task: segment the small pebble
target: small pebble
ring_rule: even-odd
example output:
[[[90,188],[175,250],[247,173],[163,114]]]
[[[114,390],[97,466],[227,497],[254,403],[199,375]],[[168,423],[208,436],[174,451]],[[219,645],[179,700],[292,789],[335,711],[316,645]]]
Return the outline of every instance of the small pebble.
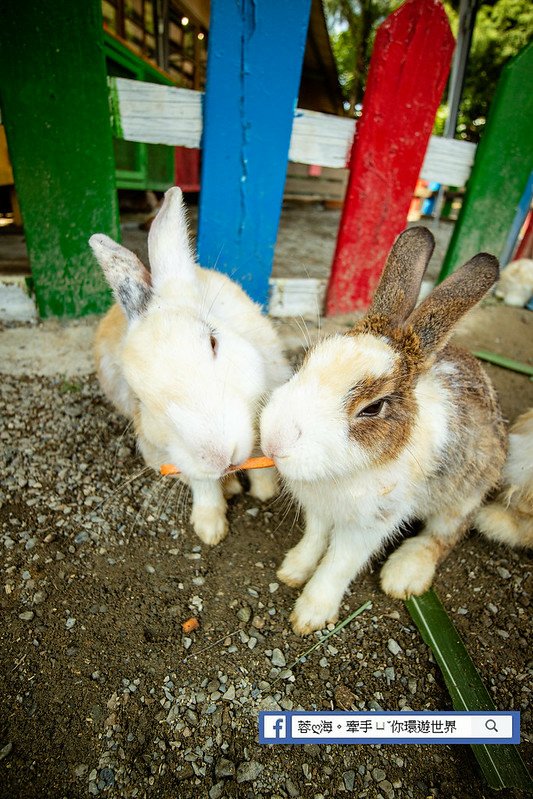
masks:
[[[250,620],[252,613],[251,608],[247,605],[237,610],[237,618],[241,621],[246,623]]]
[[[346,791],[351,792],[354,790],[355,782],[355,771],[350,770],[343,773],[343,780]]]
[[[273,665],[278,667],[282,667],[286,666],[286,660],[283,654],[279,648],[275,648],[272,652],[271,661]]]
[[[388,640],[387,647],[390,653],[395,656],[399,654],[402,650],[401,646],[393,639],[392,638]]]
[[[253,760],[251,761],[242,763],[238,766],[236,777],[237,783],[248,782],[255,780],[264,768],[261,764]]]
[[[222,696],[223,699],[228,700],[234,700],[236,695],[235,686],[231,684]]]
[[[12,750],[13,746],[12,742],[10,742],[0,749],[0,761],[4,759],[9,755]]]
[[[499,575],[502,579],[507,579],[511,578],[511,574],[506,568],[502,567],[497,567],[497,571]]]

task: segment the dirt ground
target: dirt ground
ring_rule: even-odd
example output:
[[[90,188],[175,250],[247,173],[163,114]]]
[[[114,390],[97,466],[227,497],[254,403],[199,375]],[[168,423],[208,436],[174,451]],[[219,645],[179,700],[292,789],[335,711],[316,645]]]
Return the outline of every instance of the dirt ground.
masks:
[[[263,505],[245,494],[231,501],[229,537],[213,550],[201,545],[188,526],[188,499],[175,482],[143,472],[131,432],[103,398],[90,366],[91,321],[68,325],[13,326],[0,331],[2,480],[0,518],[2,625],[0,631],[0,797],[15,799],[103,796],[172,799],[238,797],[336,797],[466,799],[501,796],[487,788],[469,746],[384,745],[275,747],[258,745],[257,714],[260,709],[451,709],[442,676],[402,604],[381,594],[378,584],[379,562],[354,583],[342,609],[345,614],[371,599],[372,607],[292,670],[288,668],[312,642],[295,637],[287,620],[297,593],[277,582],[275,572],[286,550],[299,539],[300,522],[279,500]],[[530,610],[533,564],[532,556],[497,548],[473,532],[441,566],[435,585],[499,709],[521,710],[522,758],[533,769]],[[470,348],[482,347],[533,364],[533,313],[501,307],[490,301],[464,323],[459,339]],[[508,419],[533,405],[533,383],[527,377],[488,365]],[[301,334],[287,322],[281,327],[289,347],[296,348]],[[180,623],[197,615],[200,629],[184,636]],[[342,328],[348,320],[337,320],[326,329]]]

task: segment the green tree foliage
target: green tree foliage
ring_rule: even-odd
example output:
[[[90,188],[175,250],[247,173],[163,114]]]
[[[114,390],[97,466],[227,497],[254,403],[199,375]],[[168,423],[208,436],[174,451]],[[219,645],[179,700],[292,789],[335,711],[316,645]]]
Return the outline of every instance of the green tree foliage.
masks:
[[[467,68],[458,123],[458,131],[462,137],[476,141],[484,126],[487,114],[503,67],[507,61],[519,53],[533,37],[533,3],[529,0],[496,0],[496,2],[486,2],[481,4],[478,10]]]
[[[400,4],[400,0],[323,0],[326,13],[332,46],[338,69],[340,82],[351,114],[355,113],[355,108],[362,100],[376,29],[395,8]]]
[[[520,51],[533,37],[533,0],[487,0],[479,5],[466,74],[457,129],[461,137],[477,141],[482,130],[501,71],[506,62]],[[386,17],[401,4],[401,0],[323,0],[334,53],[341,83],[351,114],[362,100],[376,30]],[[453,32],[457,35],[459,0],[443,0]],[[434,130],[441,134],[448,109],[444,105],[439,109]]]

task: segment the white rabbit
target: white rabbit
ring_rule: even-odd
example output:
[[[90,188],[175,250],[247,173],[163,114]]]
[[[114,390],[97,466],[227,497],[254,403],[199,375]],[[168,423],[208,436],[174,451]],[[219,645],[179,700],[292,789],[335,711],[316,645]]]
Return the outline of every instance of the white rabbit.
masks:
[[[512,262],[502,269],[499,281],[495,289],[495,295],[503,300],[506,305],[517,307],[524,307],[533,295],[533,259],[523,258]]]
[[[453,326],[493,285],[498,275],[498,261],[491,255],[479,254],[451,276],[415,309],[421,279],[433,249],[433,236],[423,227],[406,230],[394,243],[368,315],[347,334],[325,338],[309,351],[303,365],[287,384],[275,390],[261,417],[261,440],[264,453],[273,458],[285,482],[305,511],[306,527],[302,540],[287,553],[277,576],[290,586],[306,585],[297,601],[291,618],[295,632],[305,634],[337,619],[341,600],[352,579],[399,529],[403,523],[416,518],[426,522],[421,534],[404,541],[388,560],[380,573],[382,588],[393,597],[403,598],[429,589],[437,564],[467,529],[487,493],[498,484],[506,450],[506,433],[494,390],[478,362],[471,355],[447,344]]]
[[[198,536],[207,544],[216,545],[227,533],[225,494],[237,493],[241,487],[235,475],[225,476],[230,466],[239,464],[253,453],[259,407],[265,396],[288,378],[290,371],[273,326],[241,288],[222,273],[197,267],[190,247],[181,189],[168,189],[163,204],[150,229],[148,244],[151,275],[135,255],[103,234],[92,235],[90,243],[118,302],[100,322],[95,342],[98,377],[107,396],[124,415],[133,419],[139,449],[148,465],[158,471],[162,463],[173,463],[180,469],[192,488],[193,502],[191,521]],[[277,491],[274,468],[250,473],[251,493],[259,499],[268,499]]]
[[[494,501],[482,507],[476,516],[476,527],[488,537],[500,543],[515,547],[533,547],[533,408],[531,408],[515,420],[509,432],[509,454],[503,470],[503,483],[501,491]]]

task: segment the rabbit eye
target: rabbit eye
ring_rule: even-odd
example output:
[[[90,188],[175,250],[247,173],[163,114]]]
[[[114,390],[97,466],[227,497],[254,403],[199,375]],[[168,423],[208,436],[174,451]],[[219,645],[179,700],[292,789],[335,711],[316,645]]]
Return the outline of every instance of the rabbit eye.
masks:
[[[358,412],[357,417],[375,417],[379,415],[383,408],[386,401],[386,397],[372,403],[364,408]]]
[[[212,351],[214,355],[216,355],[218,347],[218,342],[216,338],[212,333],[210,336],[210,342]]]

